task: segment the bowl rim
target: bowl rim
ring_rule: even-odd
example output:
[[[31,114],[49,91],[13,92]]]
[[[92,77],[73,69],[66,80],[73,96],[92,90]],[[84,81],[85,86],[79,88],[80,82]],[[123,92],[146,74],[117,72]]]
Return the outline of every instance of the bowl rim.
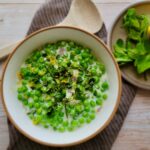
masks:
[[[128,9],[135,6],[139,6],[145,4],[150,4],[150,1],[148,0],[143,0],[145,1],[140,1],[134,2],[130,4],[121,10],[121,11],[115,18],[111,26],[111,27],[110,31],[108,35],[108,39],[107,41],[109,49],[113,52],[112,47],[112,35],[114,28],[119,20]],[[124,79],[132,84],[137,87],[143,89],[150,90],[150,87],[146,86],[142,84],[139,84],[132,79],[133,78],[127,77],[125,73],[121,71],[121,74]]]
[[[104,129],[110,122],[113,118],[118,108],[120,101],[122,90],[122,84],[121,73],[118,65],[114,58],[114,57],[109,49],[104,43],[103,41],[93,34],[86,31],[77,27],[69,26],[52,26],[50,27],[46,27],[34,32],[26,37],[15,47],[13,51],[8,58],[4,66],[4,68],[2,76],[1,90],[2,96],[2,103],[7,116],[10,121],[20,133],[21,133],[26,137],[30,139],[30,140],[43,145],[57,147],[66,147],[75,145],[80,144],[89,140],[94,137]],[[88,136],[78,141],[73,142],[65,144],[56,144],[48,142],[45,142],[38,139],[27,133],[20,128],[13,119],[13,118],[10,114],[10,113],[7,109],[7,107],[5,103],[4,95],[3,90],[3,83],[6,70],[7,67],[12,57],[18,49],[22,44],[33,36],[36,36],[37,34],[47,30],[56,29],[60,29],[58,28],[70,29],[77,30],[86,34],[92,37],[96,40],[101,44],[102,44],[110,56],[114,64],[117,71],[118,85],[118,92],[116,100],[114,109],[111,114],[108,118],[106,122],[102,125],[102,127],[97,129],[96,132],[95,132]]]

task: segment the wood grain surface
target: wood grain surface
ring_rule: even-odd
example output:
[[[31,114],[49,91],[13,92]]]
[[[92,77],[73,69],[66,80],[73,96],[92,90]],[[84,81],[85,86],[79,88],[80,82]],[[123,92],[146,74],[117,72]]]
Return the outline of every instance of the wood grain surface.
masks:
[[[147,91],[139,89],[138,90],[137,94],[132,104],[126,119],[120,132],[118,137],[113,146],[112,150],[150,150],[150,91]],[[0,0],[0,46],[4,46],[20,39],[24,37],[30,24],[30,23],[35,12],[44,1],[45,0]],[[129,5],[134,0],[93,0],[96,4],[103,18],[105,23],[108,30],[109,31],[112,23],[117,14],[125,7]],[[6,150],[9,141],[8,130],[7,126],[6,117],[0,99],[0,150]],[[1,62],[0,67],[0,77],[2,71]]]

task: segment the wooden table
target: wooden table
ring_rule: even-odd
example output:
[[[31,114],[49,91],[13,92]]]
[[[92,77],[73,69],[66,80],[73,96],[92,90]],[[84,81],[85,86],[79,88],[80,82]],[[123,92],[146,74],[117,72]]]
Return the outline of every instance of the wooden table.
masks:
[[[146,91],[139,89],[130,109],[126,119],[120,132],[118,137],[115,142],[112,149],[115,150],[150,150],[150,91]],[[32,18],[35,12],[43,1],[45,0],[0,0],[0,47],[20,39],[24,37],[30,24]],[[112,23],[117,14],[125,7],[130,4],[134,0],[93,0],[96,4],[102,15],[107,27],[108,31],[109,31]],[[7,146],[9,141],[8,130],[6,120],[6,116],[3,110],[2,105],[0,99],[0,150],[5,150]]]

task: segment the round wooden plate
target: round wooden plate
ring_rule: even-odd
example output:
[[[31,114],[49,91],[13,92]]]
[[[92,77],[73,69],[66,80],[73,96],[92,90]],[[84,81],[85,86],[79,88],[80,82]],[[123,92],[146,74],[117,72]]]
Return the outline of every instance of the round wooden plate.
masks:
[[[120,38],[125,40],[126,38],[126,33],[124,29],[123,27],[122,29],[122,20],[124,15],[129,8],[135,8],[138,14],[143,14],[150,15],[150,1],[145,1],[141,2],[138,2],[131,5],[124,9],[119,15],[114,22],[112,26],[111,32],[110,32],[108,40],[109,40],[108,42],[109,46],[113,52],[114,48],[113,47],[117,40]],[[147,73],[146,74],[147,79],[144,78],[146,77],[142,74],[143,75],[139,75],[136,71],[135,67],[132,64],[126,65],[122,67],[119,68],[121,69],[123,78],[124,78],[132,84],[140,88],[146,89],[150,90],[150,71]]]

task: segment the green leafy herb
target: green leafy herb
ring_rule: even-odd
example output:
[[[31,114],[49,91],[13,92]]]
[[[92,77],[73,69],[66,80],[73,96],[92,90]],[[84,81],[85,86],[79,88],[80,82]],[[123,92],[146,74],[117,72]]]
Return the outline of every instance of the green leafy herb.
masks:
[[[137,68],[138,73],[142,73],[149,69],[150,69],[150,54],[146,55],[145,55],[137,57],[137,58],[134,63],[134,64]]]
[[[130,62],[133,60],[128,56],[127,49],[125,48],[125,44],[124,43],[120,38],[115,45],[114,47],[115,49],[114,54],[116,58],[116,59],[120,65],[127,64],[125,63]]]
[[[134,8],[130,8],[126,13],[123,18],[123,27],[125,28],[127,35],[125,42],[121,39],[118,39],[114,46],[114,55],[119,65],[124,65],[130,62],[131,63],[136,67],[138,73],[140,74],[150,69],[150,40],[148,34],[150,30],[150,19],[149,17],[145,15],[141,15],[137,14],[135,9]]]

